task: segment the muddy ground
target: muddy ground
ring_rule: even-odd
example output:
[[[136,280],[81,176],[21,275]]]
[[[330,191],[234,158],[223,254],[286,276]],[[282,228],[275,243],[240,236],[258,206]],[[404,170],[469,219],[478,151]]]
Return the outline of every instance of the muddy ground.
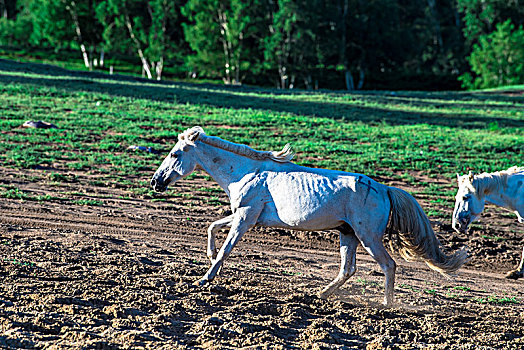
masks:
[[[256,229],[246,234],[226,264],[221,276],[208,287],[197,287],[192,284],[209,268],[204,246],[206,225],[227,213],[226,197],[202,175],[176,185],[177,197],[166,195],[157,201],[133,196],[116,184],[112,187],[93,186],[92,175],[63,171],[65,181],[52,181],[44,170],[29,171],[23,176],[16,170],[0,167],[1,185],[18,187],[24,193],[42,200],[0,199],[0,347],[14,348],[79,349],[182,349],[191,348],[224,349],[232,348],[267,349],[290,348],[333,349],[524,349],[524,280],[506,280],[503,274],[518,263],[524,235],[524,229],[507,213],[490,206],[477,228],[467,236],[452,234],[448,221],[436,222],[434,227],[444,245],[452,250],[467,244],[473,257],[454,279],[446,279],[419,263],[408,263],[394,255],[398,264],[395,307],[387,309],[380,304],[383,296],[383,275],[378,266],[359,247],[356,274],[333,296],[326,300],[317,299],[316,293],[336,275],[338,268],[337,234],[333,232],[302,233],[271,229]],[[70,198],[97,200],[99,205],[71,204]],[[424,207],[428,198],[420,197]]]

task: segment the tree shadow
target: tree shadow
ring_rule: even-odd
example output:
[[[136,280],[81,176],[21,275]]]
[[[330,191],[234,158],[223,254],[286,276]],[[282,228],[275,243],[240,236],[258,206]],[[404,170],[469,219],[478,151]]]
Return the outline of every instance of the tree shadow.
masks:
[[[222,108],[249,109],[318,117],[323,117],[368,123],[378,123],[385,122],[391,125],[413,125],[422,123],[456,128],[483,129],[490,125],[501,127],[524,127],[524,113],[518,112],[523,110],[524,96],[519,95],[445,92],[380,92],[376,91],[351,93],[336,91],[326,91],[326,95],[315,91],[299,90],[295,91],[258,88],[246,86],[229,86],[180,82],[159,82],[131,76],[110,75],[96,72],[73,71],[45,64],[23,63],[7,60],[0,60],[0,71],[11,72],[0,76],[0,82],[4,84],[21,84],[51,87],[72,92],[80,91],[106,94],[113,96],[202,105]]]

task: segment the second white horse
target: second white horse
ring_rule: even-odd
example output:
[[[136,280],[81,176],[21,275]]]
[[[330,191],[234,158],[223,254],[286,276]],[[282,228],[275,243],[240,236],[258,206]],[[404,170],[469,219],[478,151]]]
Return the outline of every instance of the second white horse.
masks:
[[[470,224],[478,218],[483,210],[486,202],[511,210],[515,213],[519,222],[524,224],[524,168],[520,167],[513,167],[503,171],[476,175],[471,172],[467,175],[461,176],[457,175],[457,179],[459,187],[456,196],[456,200],[452,224],[454,229],[459,232],[467,232]],[[515,269],[507,273],[506,278],[517,279],[524,276],[524,248],[523,246],[522,257],[519,266]]]

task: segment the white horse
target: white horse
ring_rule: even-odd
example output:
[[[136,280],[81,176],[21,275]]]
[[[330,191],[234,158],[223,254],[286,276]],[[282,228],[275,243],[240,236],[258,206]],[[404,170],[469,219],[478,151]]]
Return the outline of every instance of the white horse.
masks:
[[[257,151],[247,146],[226,141],[217,137],[207,136],[201,127],[193,127],[180,134],[177,143],[152,177],[151,186],[157,191],[165,191],[168,185],[191,173],[198,167],[208,173],[225,191],[230,199],[232,215],[212,223],[208,229],[207,255],[211,260],[211,267],[197,284],[204,285],[212,280],[220,270],[224,261],[245,232],[256,225],[306,231],[337,229],[340,233],[340,247],[341,263],[339,275],[318,295],[323,298],[331,294],[355,273],[356,248],[359,242],[377,262],[385,273],[385,305],[392,305],[396,264],[383,246],[382,237],[386,231],[395,237],[399,251],[406,260],[418,258],[435,270],[445,275],[456,271],[465,261],[467,254],[463,249],[450,256],[443,253],[428,219],[415,199],[405,191],[383,185],[363,175],[331,170],[304,167],[290,162],[293,156],[288,144],[281,152],[269,152]],[[215,246],[215,233],[224,226],[231,229],[218,253]]]
[[[517,167],[515,166],[504,171],[475,175],[471,172],[467,175],[461,176],[457,174],[458,185],[459,187],[456,197],[455,209],[453,213],[452,226],[458,232],[467,233],[470,224],[478,218],[483,210],[486,202],[509,209],[515,213],[520,223],[524,223],[524,167]],[[522,256],[519,266],[514,270],[507,273],[506,278],[517,279],[524,276],[524,246]]]

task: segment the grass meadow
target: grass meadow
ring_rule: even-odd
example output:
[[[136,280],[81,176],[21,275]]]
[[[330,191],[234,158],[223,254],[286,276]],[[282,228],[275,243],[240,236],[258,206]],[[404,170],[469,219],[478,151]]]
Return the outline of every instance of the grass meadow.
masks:
[[[296,154],[295,162],[303,165],[330,168],[366,174],[380,181],[397,180],[417,188],[429,196],[440,196],[445,205],[453,205],[454,186],[444,187],[422,182],[415,174],[422,174],[427,178],[454,178],[455,174],[472,170],[477,172],[502,170],[514,165],[523,165],[524,131],[524,95],[518,91],[454,92],[409,92],[365,91],[352,93],[333,91],[278,90],[191,83],[157,82],[131,77],[72,71],[47,65],[0,60],[0,160],[4,166],[20,169],[41,169],[49,181],[71,181],[75,170],[96,175],[95,186],[108,186],[115,183],[128,189],[130,194],[153,197],[148,184],[150,177],[166,153],[176,142],[178,133],[191,126],[201,125],[207,133],[262,150],[276,150],[291,142]],[[20,126],[27,120],[43,120],[58,125],[57,129],[27,129]],[[126,151],[129,145],[147,146],[159,150],[161,154]],[[24,195],[4,186],[0,193],[4,197]],[[54,200],[54,198],[36,198],[36,200]]]

